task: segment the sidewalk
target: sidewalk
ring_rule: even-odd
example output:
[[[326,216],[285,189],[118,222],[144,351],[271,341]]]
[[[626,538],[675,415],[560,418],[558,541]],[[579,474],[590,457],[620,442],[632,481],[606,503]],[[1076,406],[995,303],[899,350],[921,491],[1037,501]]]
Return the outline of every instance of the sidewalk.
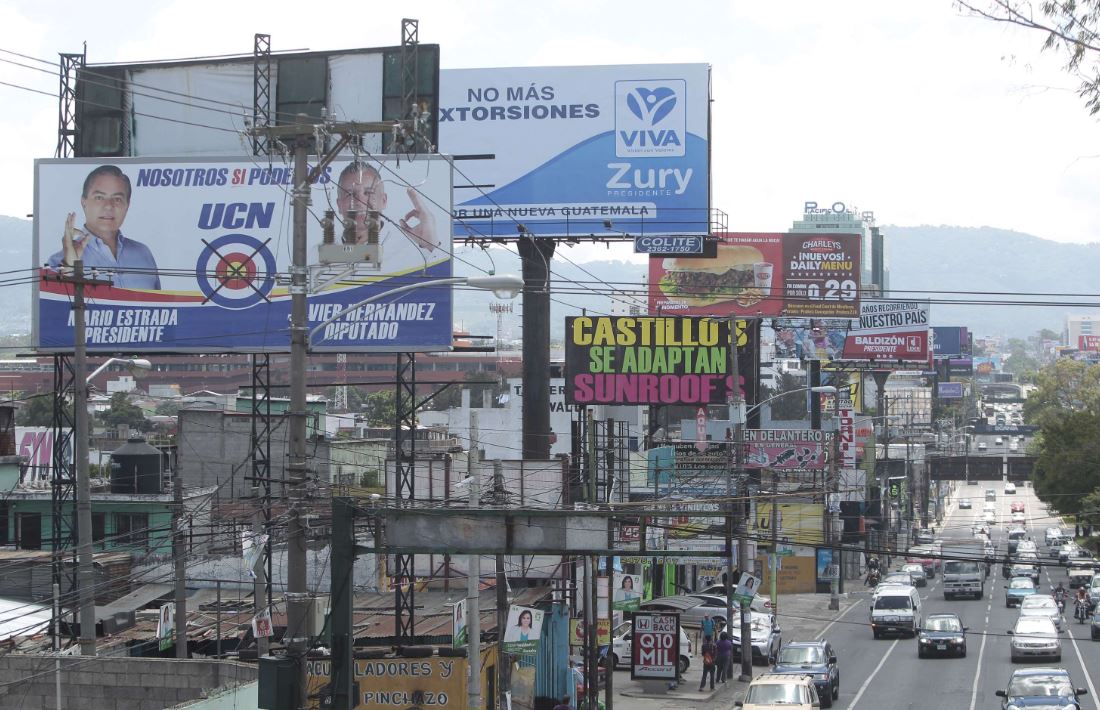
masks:
[[[698,691],[702,670],[702,663],[698,648],[696,630],[688,632],[692,639],[695,656],[679,687],[675,690],[653,689],[653,682],[630,681],[629,669],[617,671],[615,677],[615,703],[627,703],[620,706],[648,710],[677,710],[685,708],[698,708],[700,703],[708,703],[707,707],[732,707],[735,700],[743,696],[747,683],[735,679],[740,671],[739,661],[734,661],[734,679],[712,690]],[[795,640],[812,640],[822,634],[832,622],[866,596],[856,593],[840,595],[840,610],[836,611],[829,610],[830,594],[781,594],[779,598],[778,620],[784,644]],[[753,666],[754,677],[768,671],[766,665]]]

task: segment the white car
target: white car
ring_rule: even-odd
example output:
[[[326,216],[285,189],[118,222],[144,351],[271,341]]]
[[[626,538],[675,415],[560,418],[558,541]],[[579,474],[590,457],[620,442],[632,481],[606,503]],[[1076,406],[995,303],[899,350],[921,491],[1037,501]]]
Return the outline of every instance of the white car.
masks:
[[[1020,617],[1013,628],[1008,632],[1012,637],[1010,644],[1011,661],[1015,663],[1025,659],[1044,658],[1049,658],[1057,662],[1061,661],[1061,644],[1055,624],[1049,618],[1041,617]]]
[[[733,706],[747,710],[769,710],[773,708],[783,708],[783,710],[810,710],[821,707],[821,702],[811,675],[774,674],[766,673],[752,680],[746,692],[744,700],[736,700]]]
[[[1024,512],[1015,512],[1011,514],[1011,522],[1013,523],[1026,524],[1026,517]]]
[[[995,525],[997,520],[996,512],[992,511],[985,511],[983,515],[983,520],[990,525]]]
[[[613,640],[613,659],[615,668],[624,665],[629,666],[631,662],[632,638],[632,621],[626,621],[614,629],[612,633]],[[680,633],[680,673],[686,672],[690,665],[693,655],[692,643],[684,630],[681,626]]]
[[[1049,618],[1055,625],[1056,629],[1060,632],[1065,630],[1063,617],[1059,610],[1056,602],[1052,595],[1038,594],[1033,594],[1022,598],[1019,609],[1019,618],[1030,617],[1042,617]]]

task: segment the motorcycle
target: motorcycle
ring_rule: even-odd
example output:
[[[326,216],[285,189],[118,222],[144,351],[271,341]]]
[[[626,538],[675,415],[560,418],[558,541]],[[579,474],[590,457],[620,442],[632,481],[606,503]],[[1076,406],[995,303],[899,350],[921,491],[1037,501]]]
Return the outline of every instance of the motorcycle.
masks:
[[[1075,610],[1074,615],[1078,622],[1079,623],[1084,623],[1088,617],[1088,604],[1078,599],[1075,603]]]
[[[868,572],[867,577],[865,582],[866,586],[873,587],[877,586],[880,580],[880,574],[877,569],[873,569]]]

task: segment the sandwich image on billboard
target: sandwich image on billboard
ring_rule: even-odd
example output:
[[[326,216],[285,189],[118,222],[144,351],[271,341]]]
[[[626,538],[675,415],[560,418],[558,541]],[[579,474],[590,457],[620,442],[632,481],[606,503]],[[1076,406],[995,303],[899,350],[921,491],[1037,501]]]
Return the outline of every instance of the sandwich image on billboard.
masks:
[[[188,159],[38,160],[35,165],[36,185],[33,266],[41,272],[34,291],[34,344],[40,351],[61,352],[73,349],[72,288],[65,280],[79,259],[87,275],[110,283],[88,288],[87,345],[91,352],[256,352],[289,350],[290,275],[293,234],[293,168],[280,162],[260,164],[247,158]],[[308,317],[311,328],[333,320],[311,336],[311,349],[342,351],[417,351],[450,349],[452,340],[452,297],[450,287],[431,286],[385,297],[395,288],[452,276],[450,211],[451,162],[439,156],[419,156],[415,161],[340,158],[318,171],[310,187],[311,211],[306,234],[309,259]],[[372,302],[343,313],[344,309],[373,297]]]
[[[929,363],[932,356],[931,347],[929,301],[897,301],[875,300],[862,302],[858,327],[853,327],[846,337],[843,353],[843,360]]]
[[[719,233],[716,257],[676,256],[650,259],[649,280],[649,307],[651,312],[699,315],[773,316],[840,318],[852,318],[858,315],[859,299],[860,243],[858,235],[819,235],[764,233]]]

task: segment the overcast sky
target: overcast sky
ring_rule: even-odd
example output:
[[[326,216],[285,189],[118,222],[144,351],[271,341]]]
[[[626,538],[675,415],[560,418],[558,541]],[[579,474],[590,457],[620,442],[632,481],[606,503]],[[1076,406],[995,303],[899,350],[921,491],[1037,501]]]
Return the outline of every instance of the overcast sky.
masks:
[[[421,42],[440,44],[443,68],[677,62],[705,62],[713,66],[713,205],[727,212],[734,231],[780,231],[788,228],[806,200],[841,201],[875,213],[879,223],[996,226],[1064,242],[1099,242],[1100,154],[1097,128],[1074,92],[1076,82],[1060,71],[1060,58],[1038,51],[1044,37],[961,15],[948,0],[892,1],[680,2],[568,0],[545,2],[327,2],[304,14],[301,2],[236,3],[199,1],[86,3],[10,0],[0,6],[1,48],[53,61],[59,52],[78,52],[86,40],[89,63],[123,62],[251,52],[253,32],[271,33],[274,50],[323,50],[400,44],[400,17],[418,18]],[[10,64],[19,58],[0,53],[0,81],[45,91],[51,97],[0,85],[6,146],[1,152],[0,214],[22,217],[32,210],[32,159],[53,156],[56,143],[58,77]]]

